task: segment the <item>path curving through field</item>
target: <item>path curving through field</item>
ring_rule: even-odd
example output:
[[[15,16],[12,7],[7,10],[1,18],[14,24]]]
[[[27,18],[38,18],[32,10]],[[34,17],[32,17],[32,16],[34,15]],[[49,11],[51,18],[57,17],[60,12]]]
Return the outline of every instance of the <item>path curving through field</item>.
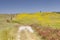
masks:
[[[15,40],[40,40],[40,36],[39,38],[38,36],[31,27],[32,26],[19,26],[19,28],[17,32],[17,34]]]

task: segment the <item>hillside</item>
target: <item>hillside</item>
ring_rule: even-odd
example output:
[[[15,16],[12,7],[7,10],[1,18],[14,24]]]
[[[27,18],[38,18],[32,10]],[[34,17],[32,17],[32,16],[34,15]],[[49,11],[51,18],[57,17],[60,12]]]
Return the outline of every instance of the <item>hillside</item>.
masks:
[[[25,40],[24,39],[26,40],[25,38],[26,36],[27,40],[28,40],[29,39],[33,39],[34,40],[34,39],[37,40],[43,40],[41,39],[47,40],[60,40],[60,14],[55,12],[38,12],[34,13],[30,13],[32,14],[28,13],[24,13],[12,14],[0,14],[0,40],[16,40],[16,37],[18,40],[17,35],[18,37],[17,33],[17,32],[19,28],[19,26],[24,25],[24,26],[28,25],[32,27],[32,28],[35,32],[33,34],[29,32],[27,30],[23,30],[25,31],[23,32],[18,33],[19,35],[20,37],[21,35],[21,40]],[[36,39],[35,39],[35,38],[36,38]],[[39,39],[39,38],[40,38],[40,39]]]
[[[21,24],[28,24],[26,25],[31,24],[36,24],[34,23],[44,26],[49,26],[55,28],[59,28],[60,24],[60,14],[55,13],[51,12],[43,12],[39,13],[41,12],[37,12],[32,14],[24,13],[25,14],[21,13],[23,14],[17,14],[17,16],[15,16],[12,20],[12,21],[17,22]]]

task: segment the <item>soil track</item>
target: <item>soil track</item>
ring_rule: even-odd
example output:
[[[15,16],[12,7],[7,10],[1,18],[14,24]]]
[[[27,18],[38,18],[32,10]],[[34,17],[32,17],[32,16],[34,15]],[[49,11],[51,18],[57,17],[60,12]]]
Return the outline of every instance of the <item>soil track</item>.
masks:
[[[15,38],[11,40],[41,40],[41,37],[34,31],[35,32],[31,32],[27,29],[21,30],[19,30],[19,27],[18,29],[15,36],[13,37]],[[34,29],[33,28],[33,30],[34,30]]]

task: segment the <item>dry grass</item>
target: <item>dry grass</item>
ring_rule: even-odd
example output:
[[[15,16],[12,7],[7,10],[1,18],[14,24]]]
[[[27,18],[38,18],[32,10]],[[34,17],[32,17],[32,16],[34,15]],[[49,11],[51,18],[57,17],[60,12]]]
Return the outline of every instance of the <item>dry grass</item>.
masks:
[[[39,33],[40,32],[40,35],[42,35],[43,38],[43,32],[45,29],[44,29],[45,27],[52,27],[54,31],[57,28],[58,31],[60,31],[58,29],[60,29],[60,14],[56,14],[57,13],[47,12],[46,14],[45,12],[39,13],[39,12],[33,14],[27,14],[25,13],[25,14],[17,14],[17,16],[14,16],[14,14],[13,15],[10,14],[9,16],[8,14],[0,14],[0,40],[8,40],[8,37],[10,37],[9,32],[12,33],[12,35],[15,33],[13,31],[17,31],[16,28],[18,28],[18,27],[15,27],[15,25],[14,22],[18,23],[23,25],[31,25],[34,24],[34,26],[31,27],[34,28],[34,30],[36,30],[37,33]],[[54,38],[53,36],[56,36],[56,40],[58,36],[56,35],[55,34],[58,34],[59,35],[60,32],[57,32],[57,31],[56,32],[53,31],[51,35],[48,33],[49,37],[46,37],[47,39],[48,40],[50,37],[53,37]],[[42,27],[41,30],[43,30],[42,32],[38,31],[37,30],[40,30],[39,28]],[[10,20],[10,23],[9,22],[7,22],[7,19]],[[59,38],[60,38],[60,35],[58,39],[60,40]],[[11,20],[11,17],[12,17],[12,20]],[[38,27],[38,29],[35,28]],[[53,32],[54,32],[54,35],[53,35]],[[38,26],[38,25],[40,25]],[[14,17],[13,16],[14,16]],[[55,28],[55,29],[54,29]],[[13,32],[13,33],[12,32]],[[47,34],[47,33],[46,33]]]

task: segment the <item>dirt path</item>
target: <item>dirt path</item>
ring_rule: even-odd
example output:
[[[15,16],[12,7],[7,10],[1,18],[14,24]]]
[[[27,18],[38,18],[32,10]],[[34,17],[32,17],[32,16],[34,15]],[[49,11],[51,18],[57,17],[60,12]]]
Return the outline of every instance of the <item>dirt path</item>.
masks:
[[[29,32],[30,31],[26,29],[24,30],[23,30],[20,32],[17,31],[17,34],[15,40],[41,40],[39,36],[34,32],[33,33]]]

